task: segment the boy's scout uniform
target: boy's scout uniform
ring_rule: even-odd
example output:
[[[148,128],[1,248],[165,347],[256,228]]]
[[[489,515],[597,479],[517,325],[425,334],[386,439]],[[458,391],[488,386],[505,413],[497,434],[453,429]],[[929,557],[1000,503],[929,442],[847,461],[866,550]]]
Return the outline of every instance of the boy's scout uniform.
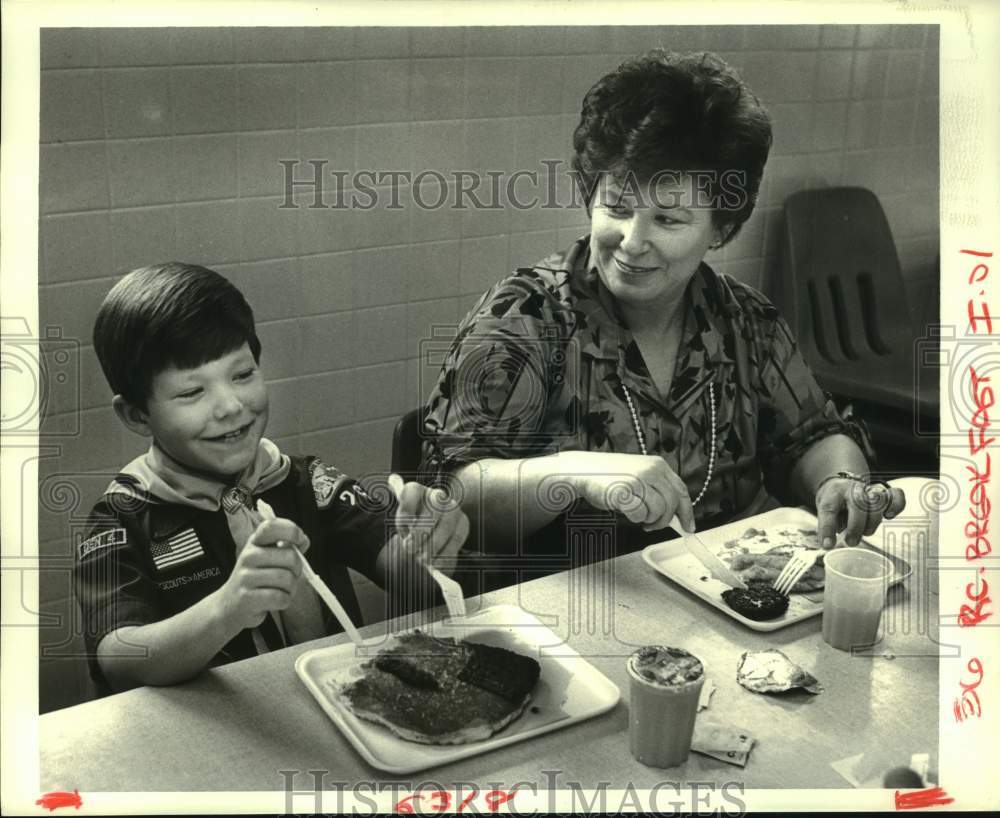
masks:
[[[119,627],[151,624],[182,612],[221,587],[234,569],[237,549],[223,510],[213,512],[160,500],[143,492],[128,475],[120,475],[92,511],[86,539],[76,547],[75,590],[81,606],[90,671],[102,695],[111,692],[96,660],[97,647],[105,636]],[[315,458],[290,457],[291,467],[285,480],[258,495],[271,505],[277,516],[295,521],[310,539],[307,561],[329,586],[355,623],[362,624],[360,609],[348,571],[348,566],[376,580],[375,559],[393,531],[389,508],[379,508],[359,484]],[[269,615],[257,629],[244,629],[225,645],[211,664],[221,664],[285,646],[287,636],[279,618]],[[326,635],[343,630],[324,606],[319,606]],[[252,509],[257,497],[240,497]]]

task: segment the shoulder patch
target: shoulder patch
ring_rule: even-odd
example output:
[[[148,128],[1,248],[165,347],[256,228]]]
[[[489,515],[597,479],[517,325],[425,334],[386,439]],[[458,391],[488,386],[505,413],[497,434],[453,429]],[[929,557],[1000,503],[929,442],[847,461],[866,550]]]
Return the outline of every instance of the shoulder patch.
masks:
[[[371,501],[370,495],[365,490],[357,481],[351,480],[339,493],[338,498],[343,502],[357,507],[359,500],[367,501]]]
[[[127,541],[126,529],[119,527],[104,531],[85,540],[79,543],[78,548],[78,555],[81,560],[95,551],[105,548],[118,545],[124,545]]]
[[[346,487],[350,480],[343,472],[316,459],[310,465],[310,477],[316,503],[319,509],[324,509],[330,506],[335,496],[343,500],[343,494],[352,494]],[[356,505],[356,500],[351,496],[350,505]]]

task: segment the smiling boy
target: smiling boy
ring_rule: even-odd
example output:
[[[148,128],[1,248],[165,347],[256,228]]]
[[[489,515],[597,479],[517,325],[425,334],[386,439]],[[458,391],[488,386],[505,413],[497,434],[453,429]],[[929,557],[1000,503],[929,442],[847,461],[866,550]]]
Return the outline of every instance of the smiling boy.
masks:
[[[130,430],[151,438],[150,449],[118,473],[93,511],[87,534],[76,552],[75,588],[82,612],[91,671],[101,693],[144,684],[171,684],[188,679],[204,668],[327,635],[341,629],[303,578],[298,559],[286,545],[299,548],[357,623],[360,611],[347,568],[358,570],[379,584],[423,582],[427,573],[416,568],[413,551],[401,545],[404,528],[419,532],[430,560],[454,558],[468,531],[468,520],[454,505],[431,501],[431,493],[418,483],[406,484],[394,518],[354,481],[313,457],[289,457],[263,436],[268,421],[268,391],[260,365],[261,351],[251,308],[231,282],[207,268],[174,262],[134,270],[115,285],[101,306],[94,328],[94,347],[113,393],[112,408]],[[278,519],[263,522],[254,509],[259,497],[272,506]]]

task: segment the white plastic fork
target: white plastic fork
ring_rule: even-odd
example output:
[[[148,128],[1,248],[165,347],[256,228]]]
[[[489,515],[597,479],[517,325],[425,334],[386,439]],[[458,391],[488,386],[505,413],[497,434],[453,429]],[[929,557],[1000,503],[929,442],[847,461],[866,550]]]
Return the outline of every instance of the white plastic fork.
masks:
[[[331,611],[355,645],[363,645],[364,639],[357,630],[345,609],[323,580],[313,570],[304,554],[294,545],[279,541],[277,547],[289,547],[298,555],[302,568],[304,577]],[[265,520],[271,520],[275,519],[274,511],[267,502],[259,498],[257,502],[257,512]]]
[[[772,584],[773,588],[783,594],[788,595],[798,582],[815,563],[819,556],[825,552],[821,549],[811,549],[807,551],[796,551]]]
[[[417,559],[425,567],[440,589],[450,616],[454,623],[460,622],[466,615],[465,599],[460,584],[436,568],[420,554]],[[404,483],[401,477],[396,474],[390,474],[388,481],[389,485],[396,496],[398,501],[402,503],[402,494]],[[412,533],[406,537],[412,541]]]

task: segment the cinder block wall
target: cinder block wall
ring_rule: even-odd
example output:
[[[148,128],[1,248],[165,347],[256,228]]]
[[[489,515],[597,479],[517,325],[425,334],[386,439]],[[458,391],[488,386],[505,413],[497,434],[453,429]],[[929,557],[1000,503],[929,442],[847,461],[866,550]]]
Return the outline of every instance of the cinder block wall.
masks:
[[[54,389],[42,424],[40,474],[42,710],[66,706],[89,696],[67,569],[86,514],[114,471],[145,447],[117,424],[89,336],[97,306],[119,275],[140,265],[173,258],[216,267],[244,290],[257,315],[272,394],[271,436],[289,453],[314,452],[357,476],[388,468],[393,423],[425,398],[434,369],[420,370],[420,345],[436,325],[454,324],[482,291],[514,266],[528,264],[586,232],[586,215],[579,210],[419,210],[403,188],[403,209],[381,207],[364,211],[308,208],[314,194],[298,190],[295,208],[284,208],[284,160],[299,160],[296,177],[311,176],[310,158],[332,170],[543,171],[542,159],[567,161],[580,100],[593,81],[624,59],[658,45],[685,50],[713,49],[739,68],[774,116],[775,143],[758,209],[737,240],[713,259],[716,267],[758,286],[775,262],[783,199],[791,192],[816,185],[859,184],[876,191],[888,213],[914,305],[928,303],[938,245],[938,43],[936,26],[810,26],[523,28],[49,29],[41,37],[40,323],[80,346],[52,369],[79,378],[80,389]],[[323,201],[335,199],[329,175]]]

